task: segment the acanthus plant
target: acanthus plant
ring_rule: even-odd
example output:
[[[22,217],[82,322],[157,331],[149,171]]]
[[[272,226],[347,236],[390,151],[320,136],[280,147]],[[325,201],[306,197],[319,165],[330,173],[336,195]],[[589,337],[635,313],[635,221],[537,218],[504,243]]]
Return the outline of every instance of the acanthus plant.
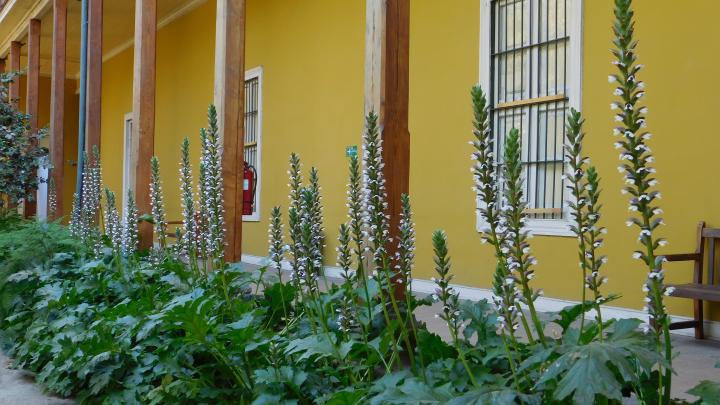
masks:
[[[159,243],[159,247],[160,251],[164,250],[167,246],[166,238],[167,236],[167,223],[160,174],[159,160],[154,155],[151,159],[151,173],[150,194],[151,210],[154,226],[154,231]]]
[[[519,133],[515,128],[507,135],[504,150],[502,169],[503,182],[498,181],[498,167],[494,150],[494,141],[489,122],[489,108],[486,97],[481,88],[476,86],[471,93],[473,103],[475,140],[470,143],[475,147],[472,157],[475,162],[472,171],[476,184],[473,189],[479,194],[482,205],[479,209],[480,214],[487,225],[481,236],[483,242],[488,243],[494,248],[497,261],[495,273],[493,277],[494,299],[500,322],[498,328],[503,336],[506,332],[510,342],[516,342],[515,332],[518,327],[517,320],[519,319],[529,340],[534,343],[535,337],[546,347],[544,329],[533,303],[542,292],[533,290],[530,284],[535,275],[532,267],[537,261],[530,253],[530,246],[528,242],[528,233],[525,227],[526,217],[520,151]],[[527,305],[530,322],[521,308],[520,303]],[[535,335],[530,327],[529,322],[534,326]]]
[[[187,137],[183,139],[181,146],[181,157],[179,173],[180,181],[180,193],[182,213],[183,229],[181,242],[183,254],[186,255],[192,267],[197,270],[199,267],[197,263],[198,247],[198,228],[196,220],[195,199],[193,188],[193,180],[192,169],[190,159],[190,142]]]
[[[201,130],[202,151],[201,158],[202,187],[200,201],[205,226],[203,236],[208,261],[211,269],[223,269],[224,263],[225,235],[226,231],[225,227],[222,168],[222,140],[219,135],[217,111],[212,104],[208,110],[208,127]]]
[[[413,316],[411,312],[401,309],[397,297],[396,288],[405,288],[396,286],[394,281],[403,278],[394,266],[389,246],[393,242],[390,236],[388,207],[384,169],[385,165],[383,158],[383,141],[379,125],[379,116],[371,111],[366,118],[363,142],[362,160],[363,164],[362,175],[362,202],[364,234],[366,238],[366,248],[371,258],[374,269],[370,276],[377,280],[381,291],[379,295],[383,314],[387,325],[391,325],[391,319],[399,320],[400,338],[404,341],[405,347],[411,366],[415,368],[415,355],[407,325],[409,317]]]
[[[48,178],[48,218],[52,219],[56,218],[58,214],[57,209],[57,193],[56,184],[53,177]]]
[[[90,247],[96,256],[99,256],[102,245],[101,236],[98,219],[101,201],[102,179],[99,150],[94,145],[90,159],[84,158],[84,166],[82,176],[82,188],[80,194],[75,193],[74,196],[70,227],[71,234],[79,239],[89,247]]]
[[[120,216],[117,209],[115,194],[107,188],[104,189],[106,206],[104,212],[104,231],[114,253],[120,253],[122,249],[122,235],[123,231]]]
[[[595,309],[596,325],[599,329],[598,336],[601,341],[604,337],[601,305],[615,298],[614,294],[607,297],[602,295],[600,288],[608,279],[600,274],[601,266],[607,262],[607,257],[598,253],[604,242],[605,228],[599,225],[601,205],[599,201],[600,194],[598,173],[594,166],[589,165],[590,159],[583,152],[583,142],[585,135],[583,128],[584,120],[581,113],[571,108],[567,119],[565,155],[565,160],[569,170],[564,177],[569,181],[568,188],[573,199],[568,202],[575,225],[570,226],[578,240],[579,264],[583,274],[582,305],[584,314],[586,305]],[[580,337],[584,329],[585,316],[580,319]],[[587,302],[587,290],[592,291],[592,301]]]
[[[122,222],[121,247],[122,254],[127,257],[134,255],[137,250],[139,239],[138,231],[139,215],[132,190],[128,190],[126,196],[125,203],[125,215]]]
[[[648,271],[648,278],[642,289],[647,293],[646,309],[650,318],[650,330],[653,335],[658,353],[664,353],[666,364],[661,367],[658,380],[658,402],[664,404],[670,401],[672,374],[672,345],[669,326],[670,321],[664,302],[664,296],[672,294],[671,287],[665,286],[663,264],[663,257],[656,252],[667,243],[664,238],[657,236],[657,229],[664,224],[660,215],[662,211],[656,202],[662,197],[657,188],[656,170],[651,166],[655,159],[646,143],[652,136],[646,129],[647,125],[646,116],[648,109],[640,103],[645,94],[645,83],[637,76],[644,66],[637,63],[637,55],[635,51],[638,42],[634,39],[634,13],[632,9],[632,0],[615,0],[614,48],[612,52],[618,73],[609,76],[609,82],[617,84],[613,94],[619,99],[611,104],[611,108],[616,111],[615,119],[618,124],[613,133],[621,139],[615,145],[621,150],[620,157],[622,163],[618,170],[625,175],[626,186],[622,191],[630,196],[630,210],[636,214],[627,221],[629,226],[635,225],[639,230],[638,240],[644,248],[635,252],[633,257],[643,262]]]

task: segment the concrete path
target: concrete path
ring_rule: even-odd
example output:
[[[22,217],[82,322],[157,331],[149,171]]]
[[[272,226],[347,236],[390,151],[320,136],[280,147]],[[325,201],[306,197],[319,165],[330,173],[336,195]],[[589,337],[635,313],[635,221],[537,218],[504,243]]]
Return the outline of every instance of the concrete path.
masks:
[[[10,368],[11,360],[0,351],[0,405],[69,405],[74,404],[74,401],[66,400],[46,395],[42,391],[41,387],[35,383],[32,373],[20,370],[14,370]]]

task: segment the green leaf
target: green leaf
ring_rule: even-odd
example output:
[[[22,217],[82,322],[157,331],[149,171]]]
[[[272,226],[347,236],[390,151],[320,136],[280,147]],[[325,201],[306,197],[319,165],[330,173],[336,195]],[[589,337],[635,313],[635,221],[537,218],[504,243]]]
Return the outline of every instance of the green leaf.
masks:
[[[609,399],[621,400],[622,396],[621,391],[625,384],[637,382],[639,378],[636,373],[634,366],[629,359],[635,356],[626,346],[619,345],[615,342],[601,343],[597,341],[587,345],[574,347],[552,363],[538,381],[536,386],[541,386],[552,380],[559,379],[553,397],[557,400],[562,400],[572,395],[573,401],[578,404],[594,403],[596,395]],[[620,381],[614,370],[618,372],[621,379]]]
[[[357,390],[354,388],[347,388],[347,389],[333,393],[324,403],[326,405],[353,405],[361,403],[363,398],[366,394],[366,392],[362,390]]]
[[[539,405],[543,399],[538,395],[529,395],[518,392],[511,388],[500,386],[484,386],[480,388],[472,390],[461,396],[450,400],[446,405],[490,405],[515,405],[519,403],[527,405]]]
[[[696,386],[689,390],[687,393],[698,397],[700,398],[700,404],[705,405],[720,404],[720,383],[704,380]]]
[[[421,353],[423,357],[423,360],[427,365],[441,359],[450,358],[455,358],[457,354],[454,348],[443,341],[441,337],[424,329],[418,331],[418,336],[417,351]]]
[[[312,335],[301,339],[297,339],[290,341],[285,351],[288,356],[299,354],[298,360],[300,361],[315,358],[317,359],[325,357],[330,357],[334,355],[334,342],[331,342],[327,335],[322,334],[320,335]]]

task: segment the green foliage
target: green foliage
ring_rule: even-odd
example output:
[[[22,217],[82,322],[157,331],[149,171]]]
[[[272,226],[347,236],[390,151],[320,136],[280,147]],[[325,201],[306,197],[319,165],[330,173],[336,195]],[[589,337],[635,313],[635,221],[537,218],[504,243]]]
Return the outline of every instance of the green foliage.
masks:
[[[47,156],[47,148],[40,146],[39,142],[48,132],[44,129],[33,133],[30,128],[30,116],[22,113],[18,110],[15,103],[18,100],[8,100],[9,86],[14,80],[19,80],[19,75],[15,73],[5,74],[0,72],[0,209],[7,202],[14,205],[23,200],[33,201],[39,182],[36,174],[41,158]]]

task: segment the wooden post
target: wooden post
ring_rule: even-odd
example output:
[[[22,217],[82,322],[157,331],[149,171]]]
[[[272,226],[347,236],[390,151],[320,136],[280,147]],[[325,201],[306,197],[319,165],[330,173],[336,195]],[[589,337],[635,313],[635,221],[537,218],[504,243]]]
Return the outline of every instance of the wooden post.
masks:
[[[138,161],[131,163],[136,165],[136,172],[134,190],[139,211],[143,215],[151,212],[151,205],[149,191],[151,176],[150,161],[154,153],[155,109],[156,67],[156,50],[157,0],[136,0],[135,5],[134,75],[133,80],[133,132],[132,136],[134,155]],[[152,246],[153,238],[153,230],[151,224],[144,222],[140,225],[140,248],[148,248]]]
[[[242,250],[242,225],[244,149],[244,73],[245,21],[245,0],[217,0],[216,27],[215,82],[215,103],[219,118],[219,127],[223,142],[223,171],[224,201],[226,220],[226,242],[225,257],[227,262],[236,262],[241,260]]]
[[[5,72],[6,60],[7,59],[3,58],[1,59],[0,60],[0,73],[4,73]]]
[[[88,154],[92,153],[94,146],[100,151],[101,133],[101,105],[102,83],[102,46],[103,24],[103,0],[89,0],[88,25],[88,59],[87,106],[86,122],[87,134],[86,150]]]
[[[382,133],[388,208],[390,232],[393,241],[397,241],[401,209],[401,195],[409,193],[410,141],[408,125],[409,75],[409,0],[367,0],[366,7],[365,113],[374,112],[378,114]],[[404,284],[398,284],[396,290],[401,297],[404,292]],[[395,242],[388,249],[394,257]]]
[[[22,43],[17,41],[12,41],[10,47],[10,72],[18,72],[21,68],[20,62],[21,54]],[[17,107],[17,103],[19,99],[20,93],[20,82],[19,77],[16,77],[10,85],[9,90],[9,98],[12,103]]]
[[[57,217],[62,217],[64,209],[64,116],[66,65],[67,10],[67,0],[53,0],[53,33],[51,89],[50,148],[50,161],[52,166],[51,175],[55,185]]]
[[[39,126],[39,101],[40,49],[41,22],[37,19],[30,19],[28,29],[28,59],[27,78],[26,113],[30,116],[29,120],[30,130],[33,133],[37,133]],[[30,217],[36,215],[36,201],[26,201],[24,203],[24,212],[26,217]]]

